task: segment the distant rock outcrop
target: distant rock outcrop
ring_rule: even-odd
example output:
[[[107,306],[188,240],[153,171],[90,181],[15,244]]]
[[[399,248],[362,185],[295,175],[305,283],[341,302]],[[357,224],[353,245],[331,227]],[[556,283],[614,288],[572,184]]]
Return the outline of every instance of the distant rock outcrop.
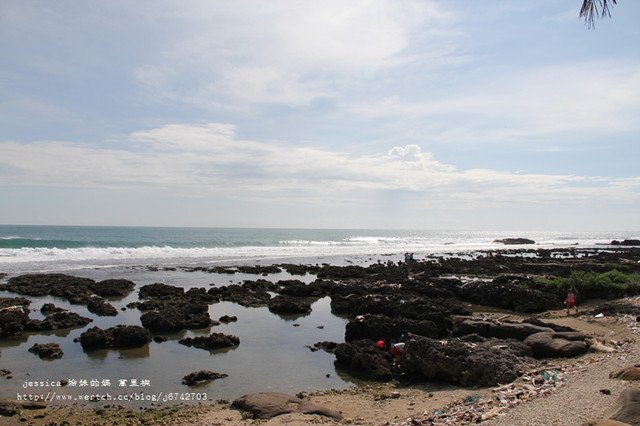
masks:
[[[535,241],[530,239],[524,238],[505,238],[503,239],[497,239],[492,242],[497,243],[499,243],[507,245],[522,245],[535,244]]]

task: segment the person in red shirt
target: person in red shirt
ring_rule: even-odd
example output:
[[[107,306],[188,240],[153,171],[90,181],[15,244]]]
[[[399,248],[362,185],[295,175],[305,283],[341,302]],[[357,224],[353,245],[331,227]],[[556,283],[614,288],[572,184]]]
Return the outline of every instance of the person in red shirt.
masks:
[[[576,299],[577,291],[573,288],[572,288],[568,291],[565,303],[567,311],[567,315],[570,315],[570,310],[571,308],[575,309],[576,313],[578,312],[576,305]]]

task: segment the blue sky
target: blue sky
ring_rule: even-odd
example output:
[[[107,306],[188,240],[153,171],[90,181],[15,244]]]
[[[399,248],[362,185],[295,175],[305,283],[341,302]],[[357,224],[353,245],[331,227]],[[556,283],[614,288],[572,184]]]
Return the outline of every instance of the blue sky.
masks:
[[[640,1],[620,0],[609,19],[598,20],[591,31],[577,17],[581,0],[489,1],[212,1],[0,1],[0,223],[17,224],[469,229],[524,230],[640,230],[640,31],[637,25]]]

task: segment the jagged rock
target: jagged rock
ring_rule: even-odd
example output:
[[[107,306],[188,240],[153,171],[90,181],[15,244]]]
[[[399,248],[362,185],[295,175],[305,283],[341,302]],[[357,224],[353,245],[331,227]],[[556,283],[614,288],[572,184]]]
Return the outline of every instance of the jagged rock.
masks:
[[[326,352],[330,353],[334,353],[335,349],[338,345],[338,343],[329,341],[321,341],[323,342],[318,342],[316,343],[312,346],[306,346],[312,351],[323,350]]]
[[[490,282],[483,281],[469,282],[452,289],[459,299],[481,305],[496,307],[527,313],[542,312],[548,310],[562,309],[562,304],[558,299],[557,295],[537,289],[521,286],[519,282],[505,282],[501,279],[497,279]]]
[[[222,333],[213,333],[208,336],[200,336],[192,338],[183,338],[178,342],[186,346],[192,346],[197,348],[211,350],[235,346],[239,345],[240,341],[238,337],[231,335],[226,335]]]
[[[389,351],[379,349],[372,340],[360,340],[356,341],[338,344],[333,351],[336,357],[336,366],[344,369],[355,375],[372,380],[385,381],[391,380],[393,376],[391,369],[392,358]]]
[[[210,317],[208,311],[208,305],[199,303],[179,302],[168,302],[160,306],[158,310],[149,311],[142,314],[140,318],[143,326],[153,332],[168,332],[177,331],[185,329],[204,328],[211,326],[213,322]]]
[[[28,309],[23,306],[11,306],[0,309],[0,337],[14,336],[22,334],[29,320]]]
[[[158,343],[162,343],[168,340],[169,340],[169,338],[165,336],[154,336],[153,339],[154,342]]]
[[[35,343],[28,351],[37,355],[43,359],[58,359],[63,356],[63,352],[58,344],[52,343],[41,344]]]
[[[238,320],[236,316],[223,315],[217,320],[222,323],[227,323],[234,322]]]
[[[323,407],[315,405],[295,396],[281,393],[269,392],[264,392],[253,394],[245,395],[233,401],[232,407],[246,411],[252,414],[255,419],[270,419],[279,415],[290,413],[315,414],[329,417],[339,421],[344,417],[341,414],[335,411],[327,409]]]
[[[228,375],[223,373],[219,373],[207,370],[201,370],[196,372],[191,373],[183,377],[182,384],[189,386],[193,386],[212,381],[218,379],[228,377]]]
[[[118,312],[115,307],[108,303],[104,300],[96,297],[93,297],[87,305],[87,309],[91,312],[99,316],[117,316]]]
[[[19,306],[26,307],[31,304],[31,300],[25,298],[19,297],[0,297],[0,309],[2,309]]]
[[[327,295],[328,291],[328,286],[325,281],[317,280],[309,284],[306,284],[299,280],[281,280],[276,283],[280,288],[278,291],[279,294],[288,296],[299,297],[322,297]]]
[[[414,334],[426,337],[438,337],[438,328],[434,322],[426,320],[413,320],[405,318],[392,318],[382,315],[367,315],[360,316],[346,325],[345,340],[347,342],[364,339],[368,339],[375,340],[382,339],[386,341],[399,341],[401,334],[405,331]]]
[[[199,303],[210,304],[219,301],[219,298],[211,294],[209,294],[205,288],[190,288],[184,295],[183,300],[187,300],[192,303]]]
[[[142,298],[170,299],[177,296],[182,296],[184,293],[184,289],[180,287],[173,286],[161,283],[155,283],[153,284],[145,285],[140,288],[139,293],[139,297]]]
[[[269,274],[278,273],[282,271],[278,266],[274,265],[241,265],[236,268],[239,272],[249,274]]]
[[[140,347],[150,342],[151,338],[149,332],[144,328],[139,326],[125,325],[120,325],[103,330],[97,327],[93,327],[81,334],[79,338],[75,340],[80,342],[84,350],[89,350],[111,348],[129,348]]]
[[[52,303],[46,303],[41,307],[40,311],[42,314],[47,315],[54,313],[63,312],[65,311],[65,309],[58,307],[57,307]]]
[[[94,289],[95,281],[87,278],[76,277],[63,274],[28,274],[10,278],[8,283],[1,288],[18,294],[34,296],[43,296],[50,295],[66,299],[73,304],[86,304]]]
[[[290,297],[278,295],[269,301],[269,311],[278,314],[305,314],[311,312],[312,309],[310,303]]]
[[[503,339],[513,339],[523,341],[532,334],[543,332],[553,332],[554,330],[549,327],[543,327],[526,323],[517,323],[490,321],[465,320],[456,324],[455,331],[455,336],[461,336],[471,334],[476,334],[486,338],[493,337]]]
[[[254,290],[238,285],[234,284],[229,286],[214,287],[208,290],[208,294],[218,297],[220,300],[234,302],[246,307],[262,307],[267,305],[271,298],[271,296],[266,290]]]
[[[531,352],[529,348],[521,342],[512,340],[484,339],[480,340],[476,335],[475,342],[467,342],[458,338],[451,338],[443,341],[426,338],[413,339],[406,343],[405,350],[402,356],[402,364],[407,372],[411,374],[417,374],[428,380],[436,380],[466,386],[493,386],[499,383],[509,383],[518,377],[523,366],[530,358]]]
[[[524,340],[524,344],[530,347],[532,351],[532,355],[536,358],[564,358],[577,356],[586,353],[588,349],[588,345],[585,340],[589,337],[587,335],[576,332],[543,332],[530,335]]]
[[[122,297],[126,296],[134,289],[135,285],[132,281],[124,279],[110,279],[102,281],[95,284],[94,289],[95,287],[94,293],[100,296],[105,297]]]
[[[76,328],[83,327],[92,322],[92,319],[80,316],[80,315],[74,312],[63,311],[61,312],[57,312],[49,315],[43,320],[29,320],[25,326],[25,331],[46,331],[70,328]]]
[[[413,293],[401,294],[396,288],[394,294],[376,294],[376,290],[365,286],[349,286],[345,288],[333,289],[331,295],[331,305],[333,313],[342,314],[348,314],[354,316],[369,314],[381,314],[391,318],[401,317],[416,320],[423,320],[432,321],[437,327],[439,336],[443,337],[449,334],[451,326],[450,315],[470,315],[471,313],[460,301],[452,299],[432,298],[425,298]],[[345,291],[353,291],[348,293]]]

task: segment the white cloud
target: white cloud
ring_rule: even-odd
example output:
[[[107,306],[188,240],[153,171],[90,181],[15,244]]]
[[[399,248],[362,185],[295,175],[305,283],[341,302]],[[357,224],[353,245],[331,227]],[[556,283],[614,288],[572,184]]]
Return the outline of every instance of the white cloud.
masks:
[[[564,134],[568,133],[589,134],[593,132],[621,132],[639,129],[640,103],[640,64],[624,62],[594,62],[541,67],[518,75],[506,76],[498,71],[492,77],[461,94],[456,94],[438,99],[405,100],[396,96],[379,99],[373,102],[354,102],[347,108],[356,115],[371,119],[389,118],[414,121],[420,119],[429,123],[430,132],[426,137],[437,142],[452,143],[522,142],[532,137]]]
[[[183,31],[176,33],[176,39],[168,46],[133,69],[134,78],[147,89],[148,95],[157,98],[194,104],[200,106],[233,107],[238,104],[283,103],[290,105],[303,105],[319,98],[336,97],[360,78],[386,68],[401,65],[416,58],[408,49],[419,30],[423,37],[436,37],[446,32],[456,18],[435,1],[360,0],[346,3],[342,1],[304,2],[289,0],[276,2],[261,2],[243,1],[230,3],[184,2],[179,18]],[[443,53],[439,47],[433,46],[420,55],[430,54],[439,61],[448,61],[449,52]],[[173,24],[175,10],[159,8],[155,15]]]
[[[440,207],[463,206],[530,205],[554,203],[579,204],[599,202],[637,203],[640,199],[640,177],[620,179],[566,175],[525,174],[483,169],[458,170],[455,166],[439,162],[417,145],[395,146],[386,153],[356,156],[343,152],[281,143],[277,144],[237,139],[233,125],[213,123],[199,126],[177,124],[131,134],[125,142],[131,149],[109,149],[68,142],[45,141],[33,143],[0,142],[3,156],[0,160],[0,184],[20,185],[132,188],[160,188],[182,194],[205,195],[225,194],[245,198],[318,198],[340,200],[359,198],[361,191],[384,193],[390,191],[408,191],[417,200],[440,203]]]

